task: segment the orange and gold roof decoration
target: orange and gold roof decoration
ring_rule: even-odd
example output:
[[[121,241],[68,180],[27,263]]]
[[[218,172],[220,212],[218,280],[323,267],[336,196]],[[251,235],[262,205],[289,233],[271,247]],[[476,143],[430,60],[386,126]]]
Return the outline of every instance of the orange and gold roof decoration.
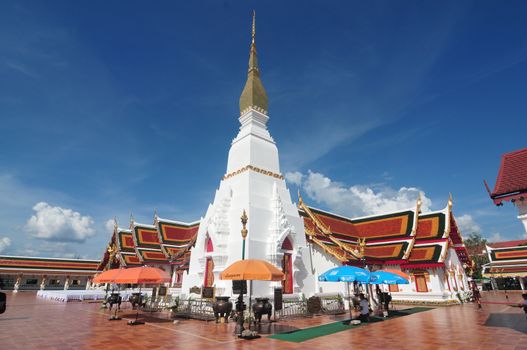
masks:
[[[359,218],[349,218],[307,206],[300,197],[299,204],[299,211],[304,220],[304,224],[307,240],[344,264],[356,264],[360,262],[371,264],[397,264],[404,268],[414,268],[435,267],[443,265],[449,248],[454,248],[461,262],[470,265],[470,261],[451,211],[452,202],[450,198],[446,208],[439,211],[424,213],[420,211],[421,199],[417,201],[415,208],[390,213]]]
[[[173,265],[176,270],[183,270],[188,269],[190,258],[190,251],[195,242],[199,226],[199,222],[186,223],[178,221],[173,221],[159,218],[156,213],[154,220],[154,225],[149,225],[135,222],[131,217],[130,229],[122,229],[115,225],[113,235],[101,260],[97,269],[102,270],[110,268],[138,266],[153,264],[157,265],[162,264]]]

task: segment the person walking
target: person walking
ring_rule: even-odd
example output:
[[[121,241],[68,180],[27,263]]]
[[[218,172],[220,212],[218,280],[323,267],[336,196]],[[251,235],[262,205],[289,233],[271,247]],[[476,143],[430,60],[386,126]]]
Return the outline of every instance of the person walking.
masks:
[[[472,281],[472,293],[474,300],[478,305],[478,309],[480,309],[482,308],[481,301],[481,294],[479,290],[475,281]]]
[[[527,293],[523,293],[525,294],[522,294],[523,299],[523,303],[521,303],[517,306],[519,307],[522,307],[526,315],[526,319],[527,317]]]

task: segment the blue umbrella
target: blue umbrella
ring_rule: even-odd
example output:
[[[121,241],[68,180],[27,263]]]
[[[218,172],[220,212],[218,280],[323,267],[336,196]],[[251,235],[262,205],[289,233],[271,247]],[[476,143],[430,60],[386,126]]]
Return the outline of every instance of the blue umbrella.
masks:
[[[332,282],[354,282],[369,283],[370,279],[370,274],[367,270],[357,267],[344,265],[337,267],[331,269],[322,274],[318,277],[319,281]]]
[[[376,271],[371,273],[370,274],[370,279],[369,283],[372,284],[409,284],[409,281],[401,276],[398,275],[390,272],[384,271]]]
[[[369,283],[370,279],[370,272],[364,269],[352,266],[345,265],[337,267],[331,269],[322,274],[318,277],[319,281],[326,282],[347,282],[348,299],[349,303],[350,318],[352,318],[352,306],[349,287],[349,283],[357,281],[363,283]]]

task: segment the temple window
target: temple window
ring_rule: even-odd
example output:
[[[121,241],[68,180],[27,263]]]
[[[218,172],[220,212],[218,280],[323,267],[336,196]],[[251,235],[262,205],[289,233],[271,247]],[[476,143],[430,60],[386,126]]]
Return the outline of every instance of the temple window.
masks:
[[[284,240],[281,246],[281,249],[284,250],[293,250],[293,245],[291,240],[289,236],[287,236]]]
[[[389,292],[399,292],[399,286],[396,284],[390,284],[389,287]]]
[[[205,242],[205,251],[208,253],[213,252],[214,250],[212,241],[208,235],[209,234],[207,234]]]

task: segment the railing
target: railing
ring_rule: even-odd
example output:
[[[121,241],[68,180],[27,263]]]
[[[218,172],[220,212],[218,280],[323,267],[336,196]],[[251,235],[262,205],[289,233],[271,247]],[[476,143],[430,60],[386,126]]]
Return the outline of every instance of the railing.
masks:
[[[206,320],[210,320],[214,319],[214,314],[212,308],[212,301],[208,299],[180,299],[178,303],[176,308],[175,315],[179,317],[186,317],[196,319]]]
[[[334,296],[320,296],[322,305],[321,311],[325,314],[338,314],[343,313],[345,312],[345,308],[344,301],[340,295],[336,295]]]
[[[280,317],[284,318],[303,317],[308,315],[307,306],[307,301],[303,298],[300,297],[296,298],[284,298],[283,300],[282,309],[279,313]]]
[[[177,306],[174,311],[175,316],[180,317],[185,317],[204,320],[214,320],[214,313],[212,309],[213,300],[207,299],[197,299],[178,299],[171,302],[172,306]],[[280,318],[289,318],[310,316],[307,306],[307,300],[301,295],[296,297],[288,297],[283,299],[282,310],[277,312]],[[334,295],[328,295],[320,296],[322,307],[321,312],[325,314],[337,314],[345,312],[345,308],[344,301],[340,295],[336,294]],[[235,306],[235,298],[230,300]],[[272,298],[269,302],[273,303]],[[170,306],[165,308],[172,308]]]

